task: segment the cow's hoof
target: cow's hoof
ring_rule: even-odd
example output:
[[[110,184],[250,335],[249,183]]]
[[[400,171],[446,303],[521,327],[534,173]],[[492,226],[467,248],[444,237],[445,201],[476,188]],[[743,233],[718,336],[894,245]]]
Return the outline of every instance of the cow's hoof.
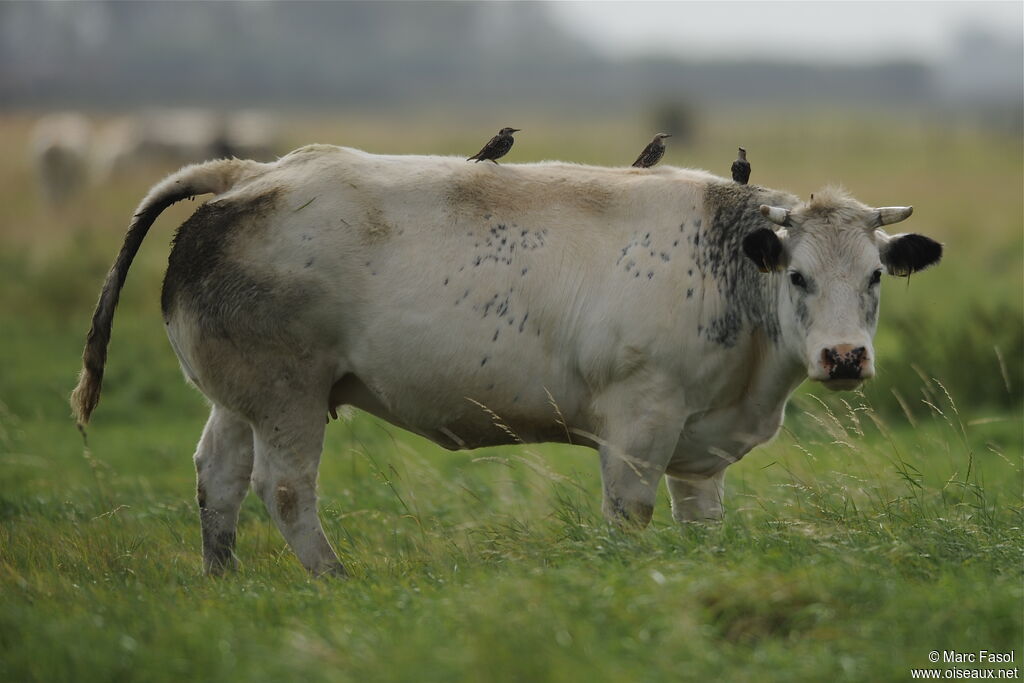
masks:
[[[647,502],[625,501],[617,498],[611,501],[606,501],[603,511],[607,519],[618,527],[625,530],[636,530],[645,528],[650,522],[653,516],[653,506]]]

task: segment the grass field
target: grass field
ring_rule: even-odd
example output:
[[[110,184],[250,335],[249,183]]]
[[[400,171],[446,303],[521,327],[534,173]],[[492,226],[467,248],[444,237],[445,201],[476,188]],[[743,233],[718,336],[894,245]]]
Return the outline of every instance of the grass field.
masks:
[[[191,455],[206,415],[203,399],[183,383],[159,317],[159,287],[171,231],[196,205],[172,206],[157,223],[129,278],[115,325],[104,395],[85,448],[66,408],[93,303],[136,202],[167,169],[158,168],[94,188],[71,207],[55,212],[39,206],[24,148],[31,120],[8,115],[0,126],[0,369],[0,681],[451,681],[900,681],[937,651],[1015,651],[1016,667],[1024,655],[1022,388],[1024,384],[1024,227],[1022,141],[968,128],[834,116],[753,123],[725,118],[706,121],[694,143],[670,149],[665,162],[726,172],[738,143],[749,148],[755,181],[805,196],[829,182],[841,182],[866,204],[915,204],[915,215],[902,229],[923,232],[947,244],[940,267],[904,281],[886,279],[877,347],[879,376],[858,394],[822,395],[812,387],[798,391],[780,436],[728,470],[725,522],[681,529],[673,524],[662,492],[651,529],[629,535],[601,521],[597,456],[582,448],[543,445],[451,453],[362,414],[329,427],[320,481],[322,518],[328,535],[353,575],[347,582],[309,580],[255,498],[246,499],[239,525],[240,572],[217,580],[203,577]],[[387,152],[473,153],[496,125],[461,132],[426,117],[409,121],[296,119],[289,127],[289,146],[316,140]],[[605,164],[628,163],[651,135],[641,121],[565,125],[523,117],[505,123],[525,129],[508,161],[559,158]]]

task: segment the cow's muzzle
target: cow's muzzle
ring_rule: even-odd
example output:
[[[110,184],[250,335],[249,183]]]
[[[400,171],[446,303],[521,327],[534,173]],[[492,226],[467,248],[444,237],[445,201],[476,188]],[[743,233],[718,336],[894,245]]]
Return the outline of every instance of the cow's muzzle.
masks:
[[[863,380],[873,376],[873,368],[866,347],[849,344],[841,344],[835,346],[822,349],[819,360],[820,378],[827,388],[838,390],[844,390],[856,388]]]

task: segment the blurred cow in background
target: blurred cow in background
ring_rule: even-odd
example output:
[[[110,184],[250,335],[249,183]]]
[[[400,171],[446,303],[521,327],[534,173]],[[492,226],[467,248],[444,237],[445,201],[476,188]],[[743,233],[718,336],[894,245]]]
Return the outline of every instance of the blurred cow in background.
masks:
[[[60,206],[65,204],[84,188],[88,175],[91,135],[91,123],[82,115],[71,111],[46,115],[36,123],[32,131],[30,141],[30,152],[43,201],[50,206]]]
[[[106,179],[142,166],[154,164],[177,166],[218,158],[239,157],[268,161],[274,158],[278,140],[277,123],[271,115],[256,111],[244,111],[228,114],[199,109],[166,109],[149,111],[137,116],[121,118],[108,123],[98,134],[94,161],[97,179]]]

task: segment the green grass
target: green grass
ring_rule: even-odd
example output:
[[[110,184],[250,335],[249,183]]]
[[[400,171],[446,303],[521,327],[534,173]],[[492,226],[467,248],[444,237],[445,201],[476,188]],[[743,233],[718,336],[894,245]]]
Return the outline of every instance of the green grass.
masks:
[[[38,209],[20,152],[28,122],[0,118],[0,172],[0,394],[0,681],[302,680],[307,681],[667,681],[906,681],[932,650],[1022,650],[1024,592],[1022,387],[1021,146],[983,134],[848,121],[708,122],[704,137],[668,161],[709,167],[741,135],[763,182],[805,194],[824,184],[815,169],[828,168],[864,201],[879,204],[914,203],[918,211],[907,226],[945,241],[948,256],[937,270],[884,285],[878,376],[861,394],[818,395],[812,386],[797,393],[780,436],[728,470],[726,520],[719,525],[676,527],[662,491],[649,530],[621,533],[601,520],[597,457],[586,449],[546,445],[451,453],[362,414],[329,426],[320,482],[324,527],[353,576],[346,582],[308,579],[253,495],[243,505],[239,533],[240,572],[217,580],[202,576],[191,455],[206,415],[202,398],[184,385],[163,331],[157,301],[169,230],[195,207],[176,207],[161,219],[133,268],[116,321],[105,390],[85,448],[66,407],[95,295],[136,202],[162,171],[96,189],[75,208],[55,213]],[[537,138],[517,149],[521,160],[559,156],[611,164],[625,151],[632,126],[595,122],[578,139],[553,124],[531,126]],[[380,121],[296,124],[296,142],[317,138],[391,152]],[[585,144],[599,133],[616,142],[606,148]],[[453,137],[448,153],[477,143]],[[427,131],[408,136],[426,146]]]

